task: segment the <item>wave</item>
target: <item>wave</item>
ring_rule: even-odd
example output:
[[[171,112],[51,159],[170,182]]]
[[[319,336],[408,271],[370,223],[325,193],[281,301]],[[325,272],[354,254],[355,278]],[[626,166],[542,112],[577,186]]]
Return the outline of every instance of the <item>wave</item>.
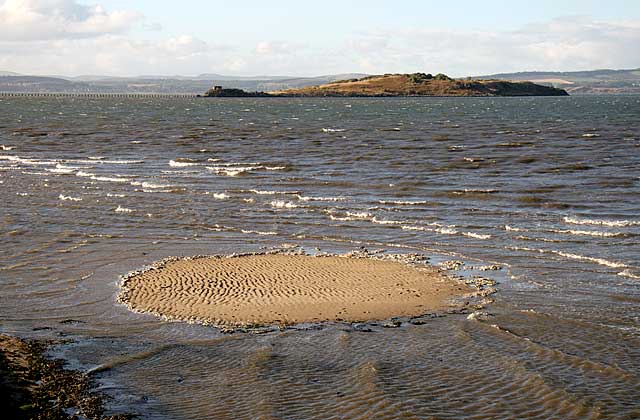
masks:
[[[14,149],[14,147],[7,146],[3,145],[0,145],[0,150],[6,151],[10,151]]]
[[[144,182],[132,181],[130,184],[134,186],[140,186],[143,188],[150,189],[154,189],[171,188],[172,186],[173,185],[165,184],[156,184],[148,182]]]
[[[489,234],[480,234],[472,232],[462,232],[462,235],[473,238],[477,239],[488,240],[486,239],[490,239],[493,237]]]
[[[407,222],[402,221],[390,220],[381,220],[374,216],[369,220],[373,223],[384,225],[399,225]]]
[[[42,160],[27,158],[22,158],[18,156],[4,155],[0,155],[0,160],[6,160],[12,162],[30,165],[39,166],[46,166],[55,165],[60,161],[54,160]]]
[[[193,162],[184,162],[180,161],[170,160],[169,162],[169,166],[174,167],[185,167],[196,166],[200,164]]]
[[[347,129],[331,128],[322,128],[322,131],[326,133],[341,132],[347,131],[345,130]]]
[[[617,273],[617,275],[629,278],[636,279],[640,279],[640,274],[637,274],[633,273],[628,269],[627,269]]]
[[[121,165],[136,164],[140,164],[144,163],[144,160],[104,160],[104,157],[90,157],[87,159],[64,159],[65,162],[77,163],[94,164],[105,164],[107,165],[112,164]]]
[[[298,194],[297,190],[293,192],[289,191],[283,191],[263,190],[252,189],[247,191],[259,195],[279,195],[294,194]]]
[[[241,232],[247,234],[255,234],[263,236],[266,236],[277,235],[277,232],[267,231],[246,230],[243,229],[242,228]]]
[[[417,201],[391,200],[380,200],[378,201],[380,204],[407,205],[421,205],[428,204],[428,201]]]
[[[127,178],[114,177],[100,176],[91,176],[90,179],[97,181],[107,182],[124,183],[130,182],[131,180]]]
[[[111,193],[107,193],[106,196],[109,197],[113,197],[122,198],[126,196],[125,194],[119,194]]]
[[[297,193],[297,198],[301,201],[328,201],[335,202],[340,201],[344,201],[347,199],[344,197],[335,197],[329,196],[325,197],[317,196],[316,197],[310,196],[305,196],[298,194]]]
[[[82,201],[82,198],[78,198],[69,196],[66,196],[62,194],[60,194],[59,197],[60,200],[65,201],[73,201],[75,202]]]
[[[572,217],[564,217],[563,219],[565,223],[581,225],[600,225],[614,227],[624,227],[640,225],[640,222],[636,221],[622,220],[612,220],[590,219],[583,219]]]
[[[228,199],[230,196],[224,193],[213,193],[213,197],[217,199],[224,200],[224,199]]]
[[[130,213],[135,211],[129,208],[121,207],[120,205],[113,211],[121,213]]]
[[[616,237],[627,236],[627,234],[622,232],[615,232],[593,231],[582,230],[564,229],[530,229],[514,227],[505,224],[504,229],[508,231],[521,232],[533,232],[531,231],[540,232],[566,234],[583,236],[606,237]]]
[[[607,260],[602,258],[585,256],[577,254],[556,250],[524,247],[512,246],[507,246],[506,249],[518,250],[522,251],[537,252],[543,254],[553,254],[561,256],[569,259],[586,261],[600,265],[615,268],[626,268],[630,266],[621,262]]]
[[[295,204],[294,203],[281,200],[275,200],[270,203],[272,207],[277,208],[297,208],[301,206]]]
[[[234,177],[251,171],[263,168],[262,166],[257,166],[235,167],[225,167],[217,166],[211,167],[207,166],[206,169],[214,172],[218,175],[222,175]]]

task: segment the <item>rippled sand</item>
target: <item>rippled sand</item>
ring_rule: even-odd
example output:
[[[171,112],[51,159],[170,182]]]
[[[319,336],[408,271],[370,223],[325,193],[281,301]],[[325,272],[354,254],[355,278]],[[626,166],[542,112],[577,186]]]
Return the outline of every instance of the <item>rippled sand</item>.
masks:
[[[304,322],[380,320],[396,316],[414,316],[451,307],[451,298],[460,297],[475,291],[464,284],[448,277],[439,270],[425,265],[417,266],[390,260],[341,256],[316,257],[300,255],[269,254],[225,257],[219,256],[174,260],[159,263],[151,269],[128,276],[124,279],[119,300],[135,311],[157,314],[167,318],[223,325],[272,324],[291,324]]]

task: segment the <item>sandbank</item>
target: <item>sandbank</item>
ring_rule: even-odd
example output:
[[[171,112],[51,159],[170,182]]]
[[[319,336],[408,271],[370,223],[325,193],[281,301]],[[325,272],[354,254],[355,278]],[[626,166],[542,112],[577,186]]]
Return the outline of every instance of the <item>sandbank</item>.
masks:
[[[455,308],[454,299],[472,295],[477,290],[414,257],[383,256],[374,258],[346,255],[316,256],[280,254],[276,253],[235,256],[210,256],[163,260],[146,269],[124,275],[118,300],[135,312],[150,313],[170,319],[224,326],[237,326],[275,324],[284,325],[308,322],[335,321],[358,322],[372,320],[382,320],[394,317],[410,317]]]

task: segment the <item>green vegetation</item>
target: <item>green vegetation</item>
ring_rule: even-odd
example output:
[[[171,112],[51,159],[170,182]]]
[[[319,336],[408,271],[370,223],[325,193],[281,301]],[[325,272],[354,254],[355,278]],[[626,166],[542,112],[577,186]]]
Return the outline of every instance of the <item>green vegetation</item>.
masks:
[[[409,79],[411,83],[416,84],[420,84],[425,82],[434,78],[433,75],[429,74],[421,73],[414,73],[409,75]]]

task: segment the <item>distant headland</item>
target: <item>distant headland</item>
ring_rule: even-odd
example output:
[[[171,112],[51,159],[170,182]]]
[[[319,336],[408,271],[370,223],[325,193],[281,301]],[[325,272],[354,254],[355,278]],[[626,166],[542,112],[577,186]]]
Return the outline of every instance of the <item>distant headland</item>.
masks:
[[[442,73],[435,75],[420,73],[412,74],[393,74],[377,75],[336,81],[315,86],[289,89],[269,92],[248,92],[241,89],[226,89],[221,86],[215,86],[201,96],[208,97],[401,97],[424,96],[569,96],[564,89],[541,85],[526,81],[486,80],[454,79]]]

